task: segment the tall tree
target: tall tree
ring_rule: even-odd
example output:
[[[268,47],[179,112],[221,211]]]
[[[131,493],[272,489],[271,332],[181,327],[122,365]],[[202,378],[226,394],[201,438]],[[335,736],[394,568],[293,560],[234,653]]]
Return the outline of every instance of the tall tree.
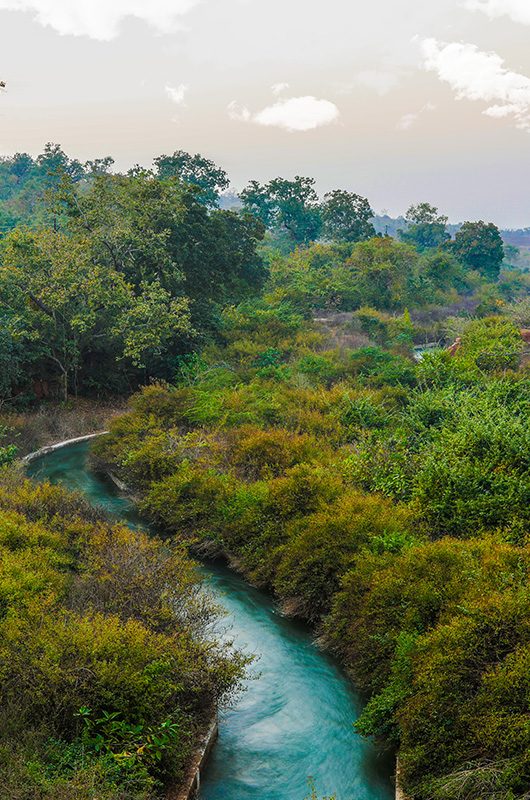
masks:
[[[257,243],[263,236],[263,226],[252,217],[221,210],[208,210],[199,201],[194,187],[185,185],[177,178],[154,180],[151,172],[138,171],[133,175],[104,175],[96,177],[90,189],[79,194],[72,185],[66,185],[60,202],[67,205],[70,231],[87,236],[96,263],[104,263],[123,273],[128,281],[138,287],[143,282],[157,281],[173,296],[184,295],[189,298],[194,328],[201,330],[213,326],[219,304],[238,301],[244,296],[259,289],[265,276],[261,260],[256,251]]]
[[[406,215],[406,219],[408,226],[406,230],[400,230],[399,234],[402,241],[412,244],[421,251],[442,246],[451,238],[447,230],[448,218],[439,214],[437,208],[425,202],[409,208]]]
[[[62,149],[60,145],[52,143],[47,143],[42,154],[37,157],[36,162],[43,175],[56,178],[58,179],[63,172],[74,181],[79,181],[84,177],[85,173],[82,164],[76,159],[70,159]]]
[[[311,178],[296,176],[293,181],[278,177],[267,184],[260,184],[253,180],[240,194],[244,209],[257,218],[269,229],[287,233],[294,245],[306,245],[318,239],[322,225],[322,220],[318,197],[314,188],[315,181]]]
[[[465,222],[455,236],[452,248],[456,256],[466,267],[477,271],[489,280],[494,281],[498,280],[504,256],[504,244],[498,228],[492,223],[486,223],[482,221],[476,222]]]
[[[373,238],[376,234],[372,221],[374,217],[374,213],[367,199],[353,193],[337,189],[325,195],[321,209],[323,226],[322,231],[324,237],[330,241],[353,243]]]
[[[177,177],[183,182],[198,187],[197,199],[207,207],[217,207],[220,193],[228,188],[230,184],[228,177],[225,171],[219,167],[212,161],[199,154],[192,155],[182,150],[175,152],[171,155],[162,155],[154,159],[157,176],[163,179],[166,178]]]
[[[4,328],[9,334],[11,347],[23,347],[26,369],[39,378],[55,378],[60,382],[64,398],[84,380],[83,368],[96,352],[110,370],[114,369],[125,358],[136,368],[142,368],[150,359],[155,358],[171,338],[178,335],[187,336],[192,333],[187,300],[183,298],[172,298],[159,282],[143,283],[136,289],[126,281],[124,275],[111,266],[94,263],[88,238],[81,236],[69,236],[49,230],[12,232],[4,241],[2,265],[0,269],[0,302]]]
[[[107,156],[102,158],[98,158],[85,162],[84,169],[86,177],[91,178],[98,176],[96,175],[108,174],[111,170],[115,162],[111,156]]]

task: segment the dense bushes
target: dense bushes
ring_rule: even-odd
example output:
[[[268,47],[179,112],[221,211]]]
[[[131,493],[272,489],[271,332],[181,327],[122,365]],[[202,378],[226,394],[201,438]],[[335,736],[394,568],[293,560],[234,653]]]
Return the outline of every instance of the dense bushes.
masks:
[[[108,525],[74,496],[45,484],[36,486],[4,472],[0,489],[0,732],[0,791],[3,797],[37,799],[111,797],[139,800],[158,796],[163,785],[181,780],[197,735],[219,702],[237,685],[243,669],[243,658],[213,640],[209,630],[218,613],[201,588],[199,577],[184,550],[122,527]]]
[[[47,214],[54,213],[54,225],[16,228],[0,238],[0,317],[4,333],[0,340],[0,361],[6,365],[0,387],[0,398],[18,399],[74,394],[123,394],[151,377],[168,378],[174,374],[180,356],[193,352],[201,341],[217,332],[222,305],[257,293],[266,274],[255,248],[264,234],[260,223],[247,216],[205,207],[196,189],[174,176],[156,180],[149,171],[125,175],[95,174],[81,186],[64,169],[64,163],[52,183],[56,191]],[[0,195],[3,165],[0,161]]]
[[[364,306],[386,311],[446,302],[465,290],[469,290],[476,282],[472,274],[466,273],[451,253],[441,250],[422,254],[414,247],[386,236],[351,245],[341,244],[315,244],[286,256],[277,256],[271,262],[271,287],[275,299],[290,302],[307,312],[316,309],[331,309],[351,311]]]
[[[96,445],[96,461],[108,464],[136,488],[143,512],[182,539],[210,552],[225,552],[250,579],[272,590],[288,610],[314,623],[323,639],[344,662],[370,700],[357,725],[365,735],[383,736],[399,745],[404,783],[413,800],[522,799],[530,776],[528,758],[527,632],[530,469],[528,458],[528,381],[519,365],[520,335],[507,318],[478,320],[464,327],[461,346],[454,356],[440,351],[415,364],[402,348],[389,351],[380,345],[326,352],[323,338],[310,328],[305,338],[298,321],[289,334],[284,325],[286,306],[274,322],[274,310],[245,307],[225,317],[227,348],[208,351],[176,388],[151,386],[134,398],[130,412],[113,424],[111,434]],[[276,361],[265,368],[255,355],[276,349]]]

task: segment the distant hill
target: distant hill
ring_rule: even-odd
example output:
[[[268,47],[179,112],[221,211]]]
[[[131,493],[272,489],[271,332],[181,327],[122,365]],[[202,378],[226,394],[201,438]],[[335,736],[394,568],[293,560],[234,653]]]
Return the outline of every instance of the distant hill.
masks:
[[[510,229],[501,231],[502,237],[506,244],[521,248],[530,248],[530,226],[529,228],[517,229]]]
[[[374,226],[378,234],[391,236],[397,238],[400,229],[406,229],[407,223],[403,216],[393,218],[388,215],[376,215],[374,219]],[[520,248],[530,248],[530,227],[519,229],[502,229],[500,232],[505,244]],[[453,238],[461,227],[462,223],[450,224],[446,227]]]
[[[404,230],[407,228],[408,224],[406,220],[402,215],[397,218],[393,218],[386,214],[384,215],[376,215],[374,219],[374,226],[378,234],[391,236],[398,239],[399,230]],[[456,232],[460,229],[461,223],[456,224],[449,224],[447,228],[452,237]]]
[[[219,203],[219,207],[224,210],[236,210],[242,206],[242,204],[237,193],[231,191],[220,194]]]
[[[394,238],[399,238],[399,231],[407,228],[407,220],[402,216],[394,218],[386,214],[379,214],[374,217],[373,223],[377,234],[390,236]],[[504,229],[500,231],[505,244],[520,248],[530,249],[530,227],[519,229]],[[240,208],[242,204],[236,192],[231,191],[221,194],[219,201],[219,208],[226,210],[236,210]],[[446,227],[453,238],[463,223],[456,224],[450,224]]]
[[[407,223],[404,217],[393,218],[386,214],[384,215],[376,215],[373,222],[376,232],[381,235],[388,235],[397,238],[399,230],[407,228]]]

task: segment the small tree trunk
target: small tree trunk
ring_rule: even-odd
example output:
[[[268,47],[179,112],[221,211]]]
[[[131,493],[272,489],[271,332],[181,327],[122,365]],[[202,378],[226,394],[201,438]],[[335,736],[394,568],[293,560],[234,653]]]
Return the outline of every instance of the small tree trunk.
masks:
[[[51,360],[53,360],[58,366],[61,371],[62,380],[63,398],[64,402],[68,400],[68,373],[61,361],[55,356],[50,356]]]

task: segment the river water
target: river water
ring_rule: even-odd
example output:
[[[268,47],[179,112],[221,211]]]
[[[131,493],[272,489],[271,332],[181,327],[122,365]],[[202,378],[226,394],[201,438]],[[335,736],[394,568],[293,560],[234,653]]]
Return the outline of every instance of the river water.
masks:
[[[308,794],[308,778],[313,777],[319,796],[334,794],[338,800],[391,800],[394,795],[391,779],[392,759],[355,733],[353,725],[362,705],[347,679],[335,662],[315,647],[309,629],[282,616],[268,596],[250,586],[234,572],[216,563],[206,563],[201,568],[211,591],[227,611],[225,626],[237,646],[257,657],[251,667],[246,691],[221,713],[219,738],[202,779],[200,800],[303,800]],[[104,507],[110,517],[120,519],[132,526],[142,525],[131,502],[117,493],[114,487],[89,471],[87,464],[88,442],[69,446],[41,457],[29,465],[28,472],[34,479],[51,481],[82,492],[91,503]]]

